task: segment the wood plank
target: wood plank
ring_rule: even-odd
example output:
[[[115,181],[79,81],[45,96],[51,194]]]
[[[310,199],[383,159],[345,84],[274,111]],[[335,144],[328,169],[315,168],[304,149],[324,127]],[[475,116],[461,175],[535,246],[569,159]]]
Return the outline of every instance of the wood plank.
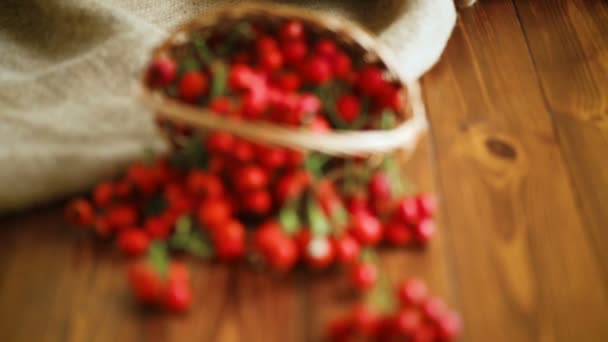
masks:
[[[594,244],[594,251],[603,264],[604,273],[608,275],[608,231],[606,227],[608,220],[608,173],[606,153],[608,149],[608,1],[557,1],[552,3],[533,1],[519,1],[515,2],[543,92],[551,113],[579,200],[584,213],[585,225]]]
[[[535,74],[513,4],[506,1],[483,1],[472,10],[463,11],[457,27],[441,62],[424,80],[442,197],[447,205],[444,209],[446,238],[455,269],[454,283],[465,317],[465,341],[565,341],[569,340],[596,341],[608,339],[608,328],[603,321],[608,315],[607,281],[592,250],[593,243],[585,232],[568,174]]]

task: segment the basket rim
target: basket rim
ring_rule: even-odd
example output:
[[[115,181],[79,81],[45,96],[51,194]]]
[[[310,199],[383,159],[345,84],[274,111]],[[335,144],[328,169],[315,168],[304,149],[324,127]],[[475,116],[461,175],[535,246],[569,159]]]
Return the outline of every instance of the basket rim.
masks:
[[[188,38],[185,34],[197,28],[213,25],[221,16],[231,16],[235,18],[254,13],[264,13],[285,18],[296,18],[313,22],[336,33],[342,32],[361,46],[364,50],[375,54],[379,62],[383,64],[391,75],[402,87],[407,108],[402,112],[403,120],[397,127],[387,130],[335,130],[325,133],[313,132],[304,128],[284,126],[260,121],[247,121],[236,118],[219,116],[202,107],[197,107],[174,100],[158,91],[146,87],[143,74],[136,90],[138,96],[144,105],[157,112],[160,117],[206,130],[221,130],[256,141],[293,148],[314,150],[334,155],[364,155],[390,152],[396,149],[414,150],[418,138],[427,127],[425,109],[418,82],[406,82],[397,73],[391,55],[386,52],[384,47],[374,38],[373,34],[347,19],[300,7],[277,4],[266,4],[244,3],[230,6],[222,5],[209,10],[181,25],[166,38],[161,45],[153,50],[153,56],[163,55],[171,45],[183,43]]]

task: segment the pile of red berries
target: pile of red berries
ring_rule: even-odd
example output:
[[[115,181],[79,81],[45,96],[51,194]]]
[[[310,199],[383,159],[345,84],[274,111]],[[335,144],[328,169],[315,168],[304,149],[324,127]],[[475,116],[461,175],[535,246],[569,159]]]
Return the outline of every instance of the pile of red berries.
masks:
[[[323,132],[334,128],[345,129],[386,129],[381,116],[394,116],[404,110],[403,88],[399,83],[390,79],[390,73],[380,64],[367,63],[361,59],[361,49],[339,41],[331,31],[320,32],[297,20],[289,20],[279,23],[252,19],[237,21],[220,26],[190,32],[188,41],[180,44],[171,46],[152,60],[143,79],[146,85],[182,102],[207,108],[219,115],[242,118],[248,120],[263,120],[282,125],[307,127],[315,131]]]
[[[187,311],[192,301],[188,270],[178,258],[185,254],[226,263],[246,262],[280,273],[288,272],[298,265],[314,270],[343,266],[347,267],[353,287],[366,295],[380,288],[382,276],[375,263],[374,248],[382,244],[396,246],[425,245],[435,232],[433,217],[437,209],[435,198],[426,192],[407,197],[394,157],[341,159],[316,152],[295,150],[252,142],[221,131],[204,132],[161,120],[160,125],[172,140],[175,148],[169,155],[131,165],[121,177],[98,184],[89,196],[72,200],[66,210],[67,221],[79,226],[87,227],[100,237],[114,239],[119,250],[129,259],[128,278],[132,292],[140,302],[178,312]],[[333,129],[391,129],[403,108],[402,90],[379,65],[365,63],[356,48],[295,20],[267,22],[248,20],[190,33],[188,42],[174,46],[151,62],[145,74],[146,85],[183,102],[208,108],[217,114],[248,120],[267,120],[279,125],[302,126],[320,133]],[[376,338],[386,330],[415,341],[452,340],[460,328],[460,320],[436,299],[427,299],[424,284],[410,281],[398,291],[403,305],[393,316],[377,317],[362,309],[352,318],[332,328],[332,336],[338,339],[357,333]]]
[[[336,319],[330,323],[328,329],[329,339],[333,341],[346,341],[364,339],[378,341],[387,341],[404,340],[416,342],[453,341],[460,335],[462,328],[462,322],[459,314],[449,309],[440,298],[429,295],[427,287],[422,280],[415,278],[404,280],[394,291],[393,295],[397,304],[387,308],[373,309],[373,304],[355,306],[349,315]]]

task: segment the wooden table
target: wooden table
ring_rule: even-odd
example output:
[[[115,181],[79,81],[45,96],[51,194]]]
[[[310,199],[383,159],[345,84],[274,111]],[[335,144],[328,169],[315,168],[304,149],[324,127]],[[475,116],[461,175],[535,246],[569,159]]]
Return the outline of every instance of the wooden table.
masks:
[[[432,129],[406,171],[421,189],[435,188],[442,202],[439,234],[427,250],[387,251],[381,257],[393,280],[414,274],[423,276],[434,290],[462,312],[466,323],[463,341],[608,341],[608,170],[608,114],[608,1],[576,0],[481,0],[481,4],[462,13],[441,62],[422,80]],[[0,238],[0,341],[291,341],[318,340],[325,320],[346,310],[353,299],[346,294],[344,277],[338,273],[313,275],[298,273],[282,279],[244,269],[231,269],[216,265],[194,264],[195,308],[188,316],[175,317],[138,310],[127,294],[122,260],[110,246],[98,243],[65,228],[59,205],[1,220]]]

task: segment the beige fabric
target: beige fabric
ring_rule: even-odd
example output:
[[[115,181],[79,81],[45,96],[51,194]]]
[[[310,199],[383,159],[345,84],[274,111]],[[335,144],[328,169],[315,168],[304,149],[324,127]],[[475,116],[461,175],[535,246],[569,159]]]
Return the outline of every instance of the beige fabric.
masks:
[[[133,81],[145,62],[150,48],[162,39],[168,30],[184,20],[203,11],[213,3],[234,3],[238,1],[188,0],[3,0],[0,8],[0,211],[19,209],[84,190],[100,179],[114,174],[129,161],[141,156],[145,146],[158,150],[163,147],[155,131],[149,115],[134,99],[132,91]],[[379,34],[381,41],[389,45],[399,61],[400,73],[408,79],[416,79],[437,61],[454,25],[456,16],[452,0],[294,1],[287,2],[326,9],[359,21]]]

